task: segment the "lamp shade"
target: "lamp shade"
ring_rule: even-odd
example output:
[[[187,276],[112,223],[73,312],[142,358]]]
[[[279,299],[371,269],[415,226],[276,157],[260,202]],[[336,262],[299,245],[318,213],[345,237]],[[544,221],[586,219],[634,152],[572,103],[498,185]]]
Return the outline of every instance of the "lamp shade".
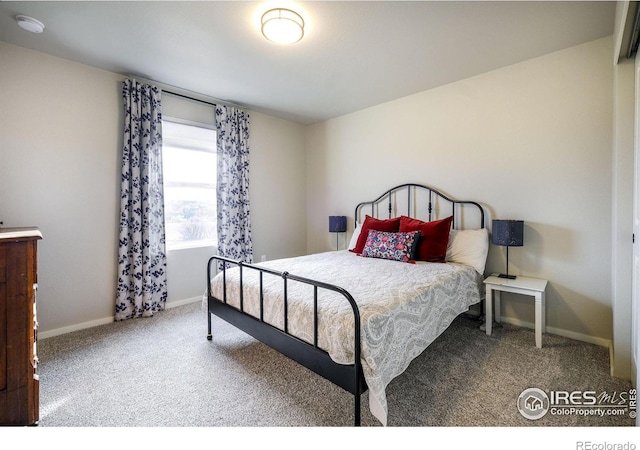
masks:
[[[345,232],[346,230],[347,220],[346,216],[329,216],[329,232]]]
[[[523,235],[524,221],[520,220],[493,220],[492,225],[492,242],[494,245],[507,246],[523,246]]]

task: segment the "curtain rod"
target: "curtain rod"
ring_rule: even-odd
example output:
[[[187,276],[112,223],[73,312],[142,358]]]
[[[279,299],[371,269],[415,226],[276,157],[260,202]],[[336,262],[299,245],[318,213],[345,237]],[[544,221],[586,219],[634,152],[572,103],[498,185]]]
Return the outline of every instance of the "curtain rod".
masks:
[[[246,106],[231,102],[222,100],[212,97],[187,90],[179,87],[166,84],[131,74],[126,75],[126,76],[136,80],[155,85],[163,91],[161,92],[168,94],[209,105],[211,106],[222,105],[231,106],[246,110]]]
[[[217,105],[218,104],[207,101],[195,98],[182,94],[163,89],[161,89],[163,93],[172,95],[178,97],[205,104],[216,107]]]

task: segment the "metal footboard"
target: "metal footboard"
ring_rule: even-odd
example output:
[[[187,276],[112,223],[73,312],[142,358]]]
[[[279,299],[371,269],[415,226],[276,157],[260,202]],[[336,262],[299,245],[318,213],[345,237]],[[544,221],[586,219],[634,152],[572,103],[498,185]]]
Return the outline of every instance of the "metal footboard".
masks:
[[[234,260],[220,256],[214,256],[209,259],[207,267],[208,325],[207,340],[212,340],[212,329],[211,314],[214,314],[262,342],[346,390],[354,395],[354,424],[359,427],[361,420],[361,395],[367,389],[362,372],[361,353],[361,329],[360,314],[357,304],[349,292],[338,286],[255,265]],[[354,364],[346,365],[337,363],[330,358],[329,354],[318,346],[318,289],[334,291],[342,295],[349,303],[353,311],[354,323]],[[313,286],[313,343],[309,343],[296,337],[288,332],[288,284],[289,280]],[[265,274],[282,278],[283,282],[283,302],[284,324],[283,330],[263,321],[264,303],[263,278]],[[257,271],[259,278],[260,301],[259,318],[244,312],[244,297],[243,274],[246,270]],[[226,273],[228,266],[237,266],[239,270],[240,296],[239,309],[227,303],[227,280]],[[212,271],[214,263],[221,263],[223,282],[223,298],[219,299],[213,296],[211,290]]]

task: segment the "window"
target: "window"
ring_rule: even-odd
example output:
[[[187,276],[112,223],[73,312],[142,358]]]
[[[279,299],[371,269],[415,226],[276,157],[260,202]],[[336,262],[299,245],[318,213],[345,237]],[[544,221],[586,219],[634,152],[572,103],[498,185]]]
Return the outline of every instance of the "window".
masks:
[[[188,124],[174,121],[163,120],[163,168],[165,211],[165,228],[167,249],[172,249],[216,245],[216,173],[217,167],[216,144],[216,131],[205,125]]]

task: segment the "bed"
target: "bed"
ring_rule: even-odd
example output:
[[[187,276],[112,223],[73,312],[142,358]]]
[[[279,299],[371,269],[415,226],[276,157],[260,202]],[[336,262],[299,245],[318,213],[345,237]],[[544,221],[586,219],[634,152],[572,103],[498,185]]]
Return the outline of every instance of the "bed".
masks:
[[[405,184],[390,189],[375,199],[358,204],[354,215],[356,226],[348,249],[252,264],[235,261],[219,256],[211,257],[207,267],[208,340],[212,340],[211,315],[216,315],[353,394],[354,398],[354,425],[361,425],[360,395],[368,390],[370,411],[385,426],[388,413],[385,388],[396,377],[446,329],[456,317],[483,300],[482,277],[488,246],[483,207],[476,202],[454,200],[427,185]],[[418,219],[420,210],[427,216]],[[382,208],[386,218],[380,218]]]

